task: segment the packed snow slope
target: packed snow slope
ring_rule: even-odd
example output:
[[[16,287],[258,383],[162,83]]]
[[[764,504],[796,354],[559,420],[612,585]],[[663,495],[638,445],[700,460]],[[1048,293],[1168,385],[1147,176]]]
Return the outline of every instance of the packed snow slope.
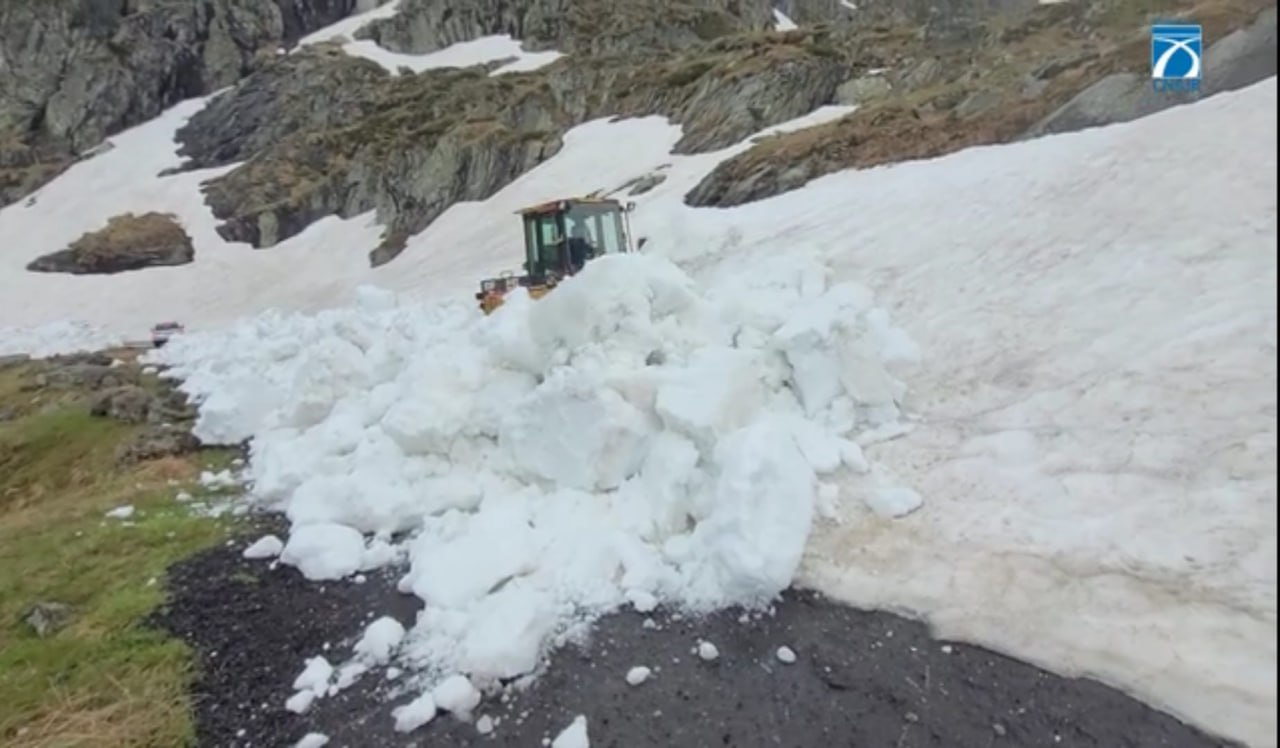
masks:
[[[1101,677],[1216,732],[1262,746],[1275,745],[1276,85],[1275,80],[1127,125],[828,178],[799,192],[733,211],[689,211],[678,195],[714,158],[669,158],[669,180],[644,199],[635,219],[657,252],[681,261],[684,274],[654,258],[605,262],[536,305],[520,300],[488,321],[463,306],[431,307],[367,292],[358,308],[316,318],[263,317],[222,336],[192,339],[168,352],[206,402],[206,434],[228,439],[256,434],[256,494],[285,508],[298,526],[291,560],[319,576],[348,573],[397,553],[358,534],[423,525],[403,587],[427,600],[429,628],[411,634],[403,656],[443,668],[492,675],[531,668],[535,643],[581,612],[632,600],[715,604],[762,594],[784,581],[816,505],[842,521],[817,524],[801,563],[800,580],[853,603],[908,610],[934,621],[945,634],[986,644],[1062,670]],[[484,205],[464,205],[415,240],[411,256],[430,256],[440,273],[421,285],[464,284],[507,250],[483,238],[485,208],[504,210],[596,162],[625,132],[639,161],[672,142],[657,122],[582,127],[561,156]],[[890,404],[904,395],[884,367],[912,347],[886,323],[889,315],[921,347],[921,366],[895,372],[905,383],[905,426]],[[391,476],[431,490],[366,490]],[[869,284],[889,314],[877,311],[849,281]],[[478,570],[459,581],[431,577],[431,568]],[[846,435],[866,449],[866,469],[845,441]],[[438,241],[466,235],[469,252]],[[598,576],[601,569],[625,568],[622,581]]]
[[[156,178],[176,162],[172,133],[202,102],[190,102],[113,140],[117,148],[76,166],[24,204],[0,211],[0,326],[63,325],[40,333],[0,330],[0,350],[54,347],[67,319],[99,324],[70,344],[141,335],[152,322],[176,317],[200,331],[165,351],[205,402],[202,432],[212,440],[255,436],[254,497],[285,509],[295,525],[282,557],[316,578],[342,576],[401,557],[411,563],[402,588],[427,602],[426,626],[407,634],[395,657],[479,676],[526,669],[564,625],[625,600],[646,608],[655,597],[696,606],[761,596],[799,574],[800,580],[853,603],[910,610],[960,636],[1063,670],[1099,676],[1214,731],[1261,746],[1276,745],[1276,84],[1274,80],[1124,125],[821,179],[798,191],[728,211],[688,210],[680,197],[733,149],[689,158],[669,155],[680,133],[660,118],[591,123],[570,133],[561,154],[484,202],[454,206],[391,264],[371,271],[364,260],[379,231],[369,217],[326,220],[264,252],[220,241],[197,186],[216,171]],[[480,276],[519,265],[520,230],[510,211],[534,201],[617,186],[659,169],[668,179],[642,198],[633,222],[652,256],[605,262],[554,295],[483,320],[467,301]],[[33,275],[20,268],[127,210],[176,212],[197,245],[194,264],[105,277]],[[272,314],[228,327],[235,319],[270,308],[309,310],[353,303],[317,317]],[[366,283],[403,293],[397,298],[356,288]],[[451,582],[431,569],[472,569]],[[838,515],[839,523],[812,522],[813,513]],[[921,363],[905,369],[913,340]],[[416,531],[396,546],[391,532]]]

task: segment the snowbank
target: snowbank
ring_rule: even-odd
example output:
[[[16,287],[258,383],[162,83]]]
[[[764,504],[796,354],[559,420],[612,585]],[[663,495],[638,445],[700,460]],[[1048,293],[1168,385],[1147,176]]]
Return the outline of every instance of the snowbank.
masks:
[[[392,539],[410,562],[400,587],[424,600],[425,610],[400,647],[400,658],[433,674],[464,673],[482,683],[532,672],[557,634],[636,599],[699,610],[735,603],[761,604],[790,584],[810,533],[818,476],[866,466],[852,437],[896,420],[903,387],[885,368],[882,355],[900,353],[903,339],[863,288],[828,284],[824,267],[795,259],[789,272],[760,277],[747,267],[703,288],[668,260],[633,254],[602,258],[535,304],[522,291],[489,318],[470,305],[428,305],[366,288],[353,308],[246,321],[226,332],[186,335],[150,356],[173,365],[184,389],[205,402],[194,433],[207,441],[237,442],[251,435],[253,500],[285,512],[293,526],[279,559],[314,579],[340,579],[398,558],[384,550]],[[846,495],[873,497],[871,483]],[[848,368],[852,351],[861,372]]]

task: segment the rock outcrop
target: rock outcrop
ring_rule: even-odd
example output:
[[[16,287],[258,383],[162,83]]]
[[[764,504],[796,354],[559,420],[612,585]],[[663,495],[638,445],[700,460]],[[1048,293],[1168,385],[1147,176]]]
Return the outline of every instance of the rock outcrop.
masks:
[[[218,110],[197,118],[180,134],[185,150],[206,163],[227,162],[266,144],[251,161],[205,185],[206,195],[224,238],[265,248],[295,234],[320,217],[331,214],[348,217],[373,209],[387,229],[383,243],[370,256],[376,265],[395,257],[406,237],[423,229],[455,201],[484,199],[560,149],[560,135],[575,124],[602,117],[663,114],[684,125],[685,133],[676,150],[690,153],[725,147],[767,126],[800,116],[831,100],[837,86],[849,75],[849,63],[823,30],[759,33],[725,38],[665,59],[624,53],[564,59],[536,72],[491,76],[486,69],[442,70],[378,80],[371,72],[353,97],[337,104],[363,116],[324,119],[332,87],[322,82],[355,70],[350,59],[308,52],[312,61],[280,61],[253,74],[233,92],[215,102]],[[269,93],[278,89],[295,91],[295,102],[286,105]]]
[[[593,54],[687,49],[703,42],[741,32],[765,30],[773,25],[770,0],[632,0],[623,3],[601,0],[402,0],[397,15],[370,24],[356,34],[394,51],[419,54],[438,50],[451,44],[490,35],[505,34],[520,39],[527,50],[554,49],[571,54]]]
[[[839,170],[938,156],[971,146],[1008,142],[1024,137],[1130,119],[1187,100],[1175,94],[1156,94],[1150,90],[1148,25],[1151,18],[1188,17],[1201,21],[1208,39],[1221,39],[1205,57],[1205,95],[1275,74],[1275,6],[1271,0],[1203,0],[1159,0],[1158,7],[1138,9],[1122,0],[1096,0],[1040,6],[989,25],[982,38],[959,45],[930,42],[912,45],[899,31],[866,29],[856,33],[862,50],[859,62],[872,62],[876,73],[860,70],[838,89],[839,99],[860,105],[858,111],[839,121],[763,140],[749,150],[721,163],[684,197],[687,205],[733,207],[795,189],[814,179]],[[889,92],[870,81],[881,76]]]
[[[175,100],[239,80],[178,131],[185,169],[240,164],[203,185],[222,237],[267,249],[323,217],[375,211],[386,232],[369,257],[375,266],[388,261],[455,201],[484,199],[560,150],[562,134],[577,124],[604,117],[663,115],[684,127],[677,153],[709,152],[830,103],[857,105],[857,112],[837,122],[769,138],[721,164],[685,197],[691,205],[731,206],[774,195],[836,170],[939,155],[958,149],[1137,116],[1152,109],[1138,85],[1148,63],[1147,25],[1153,17],[1201,19],[1209,39],[1221,39],[1206,56],[1206,91],[1238,87],[1275,71],[1274,0],[1092,0],[1044,5],[1032,0],[884,0],[875,4],[837,0],[779,0],[778,6],[803,27],[790,33],[773,31],[772,0],[401,0],[398,14],[372,22],[354,34],[396,52],[420,54],[491,34],[510,34],[531,50],[557,49],[568,55],[537,71],[493,76],[493,65],[392,75],[371,61],[349,57],[338,44],[320,44],[287,56],[275,52],[301,34],[378,0],[105,0],[89,8],[70,0],[18,7],[0,0],[0,155],[0,204],[51,177],[108,133],[153,115]],[[34,262],[31,269],[88,272],[70,249]],[[146,264],[184,261],[181,252],[156,251]],[[1252,29],[1227,36],[1270,6]]]
[[[1026,137],[1066,132],[1133,120],[1173,106],[1192,102],[1204,96],[1245,87],[1277,74],[1277,11],[1274,5],[1262,11],[1248,27],[1237,30],[1209,46],[1203,53],[1203,78],[1197,91],[1156,91],[1148,75],[1129,72],[1116,73],[1099,80],[1031,128]]]
[[[380,65],[364,59],[348,56],[336,45],[318,44],[278,58],[247,78],[233,92],[217,96],[178,130],[179,154],[187,158],[183,169],[203,169],[242,161],[295,132],[325,130],[356,121],[373,111],[377,85],[388,80],[390,76]]]
[[[14,201],[42,185],[111,134],[151,118],[182,99],[202,95],[235,82],[257,66],[261,59],[305,33],[347,16],[357,0],[170,0],[162,3],[133,0],[41,0],[37,3],[6,0],[0,3],[0,206]]]
[[[40,257],[29,264],[27,269],[32,271],[80,274],[108,274],[141,269],[146,267],[185,264],[191,262],[194,256],[192,241],[173,215],[148,213],[143,215],[126,214],[111,218],[103,229],[85,234],[64,250]]]

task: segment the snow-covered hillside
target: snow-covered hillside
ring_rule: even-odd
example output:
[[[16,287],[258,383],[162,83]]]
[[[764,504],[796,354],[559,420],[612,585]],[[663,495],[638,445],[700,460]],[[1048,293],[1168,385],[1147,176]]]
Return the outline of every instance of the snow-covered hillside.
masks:
[[[256,499],[286,509],[295,526],[283,559],[322,579],[403,558],[413,563],[402,587],[431,603],[423,627],[409,634],[399,654],[436,671],[505,676],[533,667],[538,645],[572,622],[626,601],[643,609],[658,599],[698,606],[759,597],[798,579],[854,604],[912,610],[949,633],[1063,670],[1098,676],[1214,731],[1262,746],[1276,745],[1276,82],[1272,80],[1134,123],[822,179],[789,194],[727,211],[687,209],[680,196],[738,147],[710,155],[671,156],[680,131],[659,118],[590,123],[571,132],[561,153],[484,202],[454,206],[391,264],[369,270],[364,252],[380,231],[370,217],[324,220],[269,251],[223,243],[199,194],[198,182],[224,170],[155,177],[175,163],[173,130],[203,104],[192,101],[113,139],[116,148],[76,166],[24,203],[0,211],[0,329],[0,351],[48,348],[68,318],[99,326],[101,337],[67,345],[141,336],[152,322],[176,317],[197,331],[163,352],[204,400],[203,436],[228,441],[254,435]],[[661,168],[668,179],[641,198],[632,222],[651,256],[603,261],[546,299],[482,318],[469,299],[480,277],[519,265],[520,234],[512,211],[533,201],[615,187]],[[100,278],[27,274],[22,266],[124,211],[174,211],[197,245],[194,264]],[[391,534],[423,527],[423,534],[395,546]],[[321,316],[260,312],[332,308]],[[791,127],[841,114],[833,107]]]

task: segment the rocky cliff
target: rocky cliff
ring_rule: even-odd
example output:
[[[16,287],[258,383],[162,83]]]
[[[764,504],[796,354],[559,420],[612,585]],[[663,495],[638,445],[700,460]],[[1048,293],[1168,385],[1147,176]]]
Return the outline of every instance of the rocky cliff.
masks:
[[[38,0],[0,0],[0,206],[31,192],[112,133],[147,120],[181,99],[205,94],[236,82],[279,48],[293,43],[299,36],[347,16],[358,0]]]
[[[1189,101],[1197,97],[1152,91],[1149,76],[1149,23],[1155,19],[1188,18],[1202,23],[1206,40],[1222,40],[1205,53],[1204,95],[1237,88],[1276,73],[1275,0],[1156,0],[1140,5],[1122,0],[1096,0],[1040,6],[1025,12],[993,17],[972,26],[965,44],[929,43],[926,53],[909,43],[888,49],[875,73],[860,75],[843,84],[836,94],[846,103],[859,104],[858,111],[837,122],[772,138],[722,163],[685,197],[689,205],[725,207],[744,204],[802,186],[811,180],[839,170],[942,155],[966,147],[998,143],[1122,121]],[[869,30],[858,35],[865,40],[881,33]]]
[[[602,117],[662,114],[685,128],[678,153],[721,149],[762,129],[836,102],[858,108],[838,122],[769,138],[721,164],[685,197],[692,205],[738,205],[793,189],[834,170],[938,155],[966,147],[1120,120],[1150,103],[1126,101],[1148,65],[1149,22],[1188,16],[1204,23],[1207,39],[1223,39],[1213,85],[1240,86],[1275,68],[1274,10],[1248,33],[1235,34],[1275,0],[1084,0],[1046,5],[1029,0],[886,0],[872,4],[826,0],[775,0],[801,29],[773,32],[771,0],[401,0],[396,14],[368,24],[354,34],[396,52],[422,53],[491,34],[511,34],[531,50],[556,49],[567,55],[536,71],[493,76],[493,65],[392,75],[375,63],[347,55],[339,44],[322,44],[279,56],[276,47],[375,0],[62,0],[30,5],[0,0],[0,69],[0,195],[20,196],[108,133],[153,115],[180,98],[234,83],[177,133],[187,168],[241,164],[203,187],[223,237],[266,249],[323,217],[375,211],[386,230],[380,246],[367,248],[374,265],[392,260],[411,237],[457,201],[484,199],[559,150],[563,133],[577,124]]]
[[[849,60],[825,30],[813,29],[785,33],[741,32],[711,39],[663,58],[647,52],[611,51],[571,55],[537,72],[492,76],[485,69],[430,71],[414,76],[382,77],[332,50],[305,50],[265,66],[191,122],[178,136],[196,164],[228,163],[251,151],[254,159],[208,184],[205,192],[225,238],[266,247],[294,234],[316,219],[331,213],[347,216],[373,209],[388,228],[384,243],[370,255],[376,264],[394,258],[405,237],[423,229],[455,201],[483,199],[559,150],[561,135],[572,126],[599,117],[662,114],[685,126],[686,133],[676,149],[686,153],[725,147],[765,127],[805,114],[830,100],[851,69]],[[681,16],[672,16],[672,40],[684,34]],[[317,85],[317,81],[359,79],[363,85]],[[269,92],[286,89],[295,93],[292,102]],[[359,116],[330,117],[333,106]],[[227,112],[257,112],[251,115],[227,116]],[[746,29],[754,21],[734,21]]]
[[[398,14],[366,26],[357,36],[370,39],[395,52],[428,53],[457,42],[504,33],[522,40],[528,50],[554,49],[571,54],[593,54],[609,52],[655,52],[689,48],[734,33],[764,30],[772,26],[771,0],[630,0],[624,3],[607,0],[475,0],[463,3],[456,0],[402,0]]]

